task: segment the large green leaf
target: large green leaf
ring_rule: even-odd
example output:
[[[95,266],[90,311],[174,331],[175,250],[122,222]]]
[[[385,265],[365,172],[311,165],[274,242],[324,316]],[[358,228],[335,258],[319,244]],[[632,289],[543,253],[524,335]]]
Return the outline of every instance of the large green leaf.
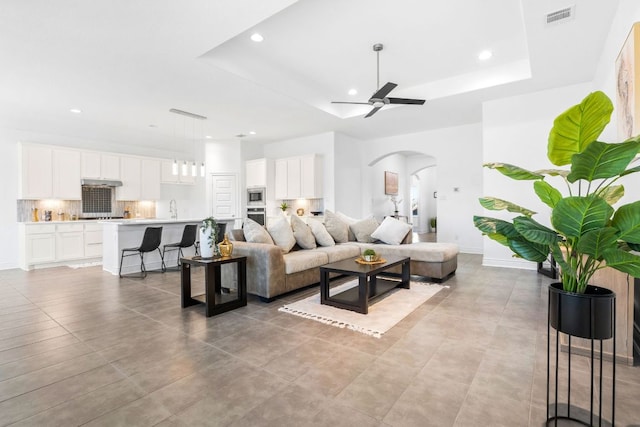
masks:
[[[549,134],[547,154],[550,161],[556,166],[560,166],[569,164],[573,155],[581,152],[591,143],[596,140],[610,120],[613,106],[609,98],[601,91],[596,91],[584,98],[581,103],[572,107],[557,117]]]
[[[549,252],[549,246],[535,243],[523,239],[521,240],[509,240],[509,247],[514,253],[520,257],[530,261],[537,262],[542,262],[546,260],[548,256]]]
[[[527,216],[531,216],[537,212],[535,212],[520,206],[504,200],[492,197],[484,197],[479,199],[480,204],[485,208],[489,210],[506,210],[510,212],[523,214]]]
[[[514,219],[514,226],[517,232],[527,240],[538,244],[549,245],[557,243],[559,237],[555,231],[537,222],[530,217],[522,216]]]
[[[635,141],[631,141],[615,144],[611,144],[598,141],[594,141],[582,152],[574,155],[572,159],[571,172],[567,178],[572,183],[581,179],[588,181],[592,181],[595,179],[603,179],[615,177],[623,173],[629,164],[634,158],[640,149],[640,142]]]
[[[509,239],[505,236],[501,234],[495,233],[488,233],[490,234],[486,234],[486,236],[495,241],[503,245],[508,247],[508,245]]]
[[[618,249],[614,249],[607,251],[603,254],[607,266],[629,274],[634,277],[640,277],[640,256],[635,255]]]
[[[640,201],[621,206],[614,215],[611,225],[619,230],[618,238],[624,241],[639,244],[640,242]]]
[[[565,236],[570,237],[579,237],[589,231],[605,227],[614,210],[607,202],[596,196],[588,196],[586,197],[574,196],[561,199],[551,213],[551,223],[556,230]]]
[[[562,176],[560,177],[566,178],[570,172],[569,170],[551,169],[541,169],[543,170],[539,170],[535,171],[535,173],[552,176]]]
[[[488,168],[497,170],[506,176],[515,180],[532,180],[541,179],[544,177],[536,172],[532,172],[514,165],[503,163],[485,163],[483,166]]]
[[[599,229],[590,231],[584,234],[577,244],[576,248],[578,252],[593,256],[596,260],[601,260],[603,256],[603,253],[609,250],[617,248],[617,229],[612,227],[606,227]]]
[[[542,202],[549,206],[549,207],[554,208],[558,202],[563,198],[560,192],[545,181],[538,181],[534,182],[534,190]]]
[[[618,202],[624,195],[624,186],[620,185],[616,185],[607,187],[597,194],[600,197],[605,200],[608,204],[612,205]]]
[[[473,219],[475,227],[485,234],[490,235],[500,235],[510,239],[515,238],[520,238],[520,235],[515,228],[512,223],[499,219],[481,216],[474,216]]]

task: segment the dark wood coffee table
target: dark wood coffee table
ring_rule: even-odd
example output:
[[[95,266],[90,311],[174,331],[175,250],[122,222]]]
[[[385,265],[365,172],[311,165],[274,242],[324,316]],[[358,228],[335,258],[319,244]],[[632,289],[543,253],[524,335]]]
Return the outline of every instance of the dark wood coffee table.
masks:
[[[327,264],[320,267],[320,282],[321,304],[329,305],[340,308],[355,311],[367,315],[369,306],[375,299],[398,287],[410,289],[410,257],[384,256],[386,263],[376,264],[358,264],[354,258]],[[330,295],[329,273],[335,273],[358,277],[358,286],[334,295]],[[402,266],[402,274],[389,272],[388,270],[398,265]],[[389,280],[384,277],[398,277],[402,280]]]

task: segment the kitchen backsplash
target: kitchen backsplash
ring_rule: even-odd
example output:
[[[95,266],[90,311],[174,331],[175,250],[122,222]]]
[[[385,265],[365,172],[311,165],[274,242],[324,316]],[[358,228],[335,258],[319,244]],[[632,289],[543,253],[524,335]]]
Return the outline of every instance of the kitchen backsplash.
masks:
[[[28,222],[32,221],[32,210],[37,207],[38,211],[39,221],[45,221],[45,210],[52,211],[52,220],[71,220],[72,216],[82,217],[82,202],[74,200],[17,200],[17,222]],[[125,209],[128,209],[132,218],[156,218],[156,203],[147,201],[116,201],[112,208],[111,216],[116,217],[123,217]]]

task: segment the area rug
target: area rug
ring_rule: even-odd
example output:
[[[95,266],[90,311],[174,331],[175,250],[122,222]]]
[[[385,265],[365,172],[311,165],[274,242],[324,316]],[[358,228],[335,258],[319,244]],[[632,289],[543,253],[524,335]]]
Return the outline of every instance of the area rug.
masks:
[[[447,286],[412,281],[410,289],[396,288],[369,307],[368,315],[320,304],[320,293],[299,301],[280,307],[280,311],[309,319],[342,328],[346,328],[378,338],[434,295]],[[357,286],[357,279],[331,288],[332,295],[353,287]]]

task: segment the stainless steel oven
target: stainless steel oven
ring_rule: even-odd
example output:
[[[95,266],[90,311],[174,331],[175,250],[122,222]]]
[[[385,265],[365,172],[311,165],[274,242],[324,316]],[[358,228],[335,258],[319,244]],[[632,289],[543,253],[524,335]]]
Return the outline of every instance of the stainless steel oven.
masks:
[[[265,207],[248,207],[247,210],[247,218],[251,219],[259,224],[264,226],[266,223],[266,211]]]
[[[251,187],[247,189],[247,206],[266,206],[266,201],[265,194],[266,190],[265,187]]]

